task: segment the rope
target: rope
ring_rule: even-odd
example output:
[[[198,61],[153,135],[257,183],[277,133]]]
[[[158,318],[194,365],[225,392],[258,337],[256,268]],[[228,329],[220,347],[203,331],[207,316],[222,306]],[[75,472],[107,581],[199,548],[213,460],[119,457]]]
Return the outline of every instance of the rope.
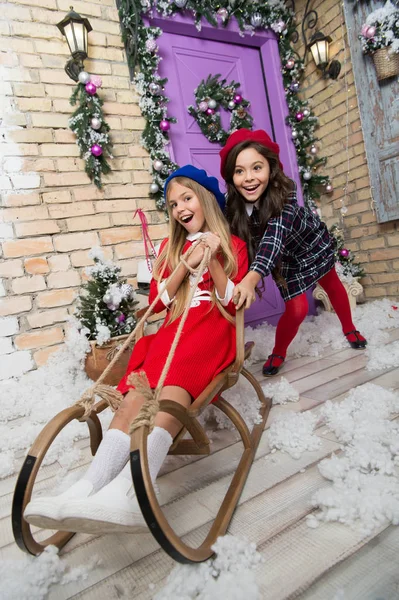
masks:
[[[92,410],[95,402],[95,396],[98,396],[107,402],[112,410],[116,411],[119,407],[123,397],[121,393],[112,387],[102,383],[127,348],[134,344],[136,336],[143,326],[143,325],[163,293],[163,287],[156,297],[125,341],[120,347],[112,360],[92,387],[85,391],[80,399],[75,404],[84,408],[84,412],[82,419],[87,418]],[[185,321],[192,298],[200,278],[205,270],[210,258],[210,250],[208,246],[200,265],[197,269],[192,269],[186,262],[188,258],[199,243],[206,243],[206,237],[203,237],[193,243],[192,245],[180,259],[178,264],[166,281],[165,286],[167,286],[174,278],[181,264],[183,264],[192,274],[196,273],[196,281],[190,293],[190,299],[182,317]],[[158,399],[160,391],[160,382],[164,382],[167,372],[164,367],[156,391],[156,401],[159,405]],[[171,349],[171,352],[173,348],[173,356],[176,346],[174,342]],[[169,360],[170,352],[167,360],[168,370],[171,361]],[[180,326],[176,334],[180,336],[181,328]],[[148,388],[151,390],[151,395],[155,395],[149,386],[147,379]],[[148,402],[148,391],[144,394]]]
[[[159,410],[159,399],[163,386],[165,380],[174,357],[178,342],[181,336],[182,330],[188,315],[191,303],[198,284],[209,262],[211,255],[211,249],[207,247],[203,257],[199,266],[196,270],[187,265],[190,272],[195,273],[195,281],[191,288],[189,296],[165,364],[155,390],[151,390],[147,377],[144,372],[137,374],[133,373],[128,377],[128,382],[136,387],[137,384],[143,387],[135,389],[145,396],[146,399],[141,408],[138,414],[132,423],[129,432],[131,434],[137,429],[145,425],[149,427],[149,432],[151,432],[154,426],[155,418]],[[184,258],[181,258],[180,263],[186,264],[185,260],[190,255],[194,248],[194,244],[186,254]],[[144,375],[144,377],[139,381],[138,375]]]

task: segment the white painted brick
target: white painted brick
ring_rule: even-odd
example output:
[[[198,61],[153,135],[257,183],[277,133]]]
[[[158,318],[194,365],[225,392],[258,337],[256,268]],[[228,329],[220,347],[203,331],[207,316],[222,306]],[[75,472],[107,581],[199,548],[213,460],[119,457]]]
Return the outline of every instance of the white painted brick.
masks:
[[[34,366],[31,356],[31,353],[28,351],[19,351],[3,356],[0,362],[0,380],[8,379],[14,377],[18,377],[22,375],[33,368]]]
[[[13,157],[4,161],[4,171],[14,173],[19,172],[22,170],[24,162],[22,158],[17,157]]]
[[[18,319],[15,317],[3,317],[5,318],[0,318],[0,335],[3,336],[10,336],[15,334],[18,333],[19,329]]]
[[[36,188],[40,187],[40,176],[36,173],[27,173],[15,175],[11,174],[10,176],[13,184],[16,189],[29,189]]]
[[[9,239],[13,239],[14,237],[13,228],[11,224],[0,224],[0,241],[3,241]]]
[[[6,295],[6,292],[4,286],[2,282],[2,279],[0,279],[0,297],[2,297]]]
[[[8,176],[0,176],[0,190],[11,190],[12,188],[11,182]]]
[[[15,348],[13,347],[12,340],[10,337],[3,337],[5,338],[0,338],[0,355],[10,354],[11,353],[15,351]]]

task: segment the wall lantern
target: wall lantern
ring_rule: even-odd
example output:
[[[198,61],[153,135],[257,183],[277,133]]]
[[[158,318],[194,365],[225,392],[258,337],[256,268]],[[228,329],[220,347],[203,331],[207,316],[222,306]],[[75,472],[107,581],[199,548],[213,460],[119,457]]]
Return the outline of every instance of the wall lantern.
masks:
[[[332,40],[331,36],[325,36],[322,32],[318,32],[313,34],[307,47],[311,52],[317,68],[321,70],[324,78],[338,79],[341,68],[341,64],[338,60],[334,60],[329,64],[329,45]]]
[[[75,81],[78,81],[78,74],[84,69],[83,62],[87,57],[88,41],[88,34],[92,29],[89,20],[80,16],[77,12],[73,11],[72,5],[70,11],[62,21],[57,24],[57,27],[66,38],[72,57],[65,65],[65,70],[69,77]]]

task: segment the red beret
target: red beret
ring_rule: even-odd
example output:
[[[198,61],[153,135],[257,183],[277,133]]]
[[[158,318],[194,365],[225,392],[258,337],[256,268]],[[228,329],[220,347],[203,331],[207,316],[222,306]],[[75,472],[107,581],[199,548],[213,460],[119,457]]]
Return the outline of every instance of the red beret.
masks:
[[[277,143],[273,142],[269,135],[263,130],[252,131],[244,128],[237,130],[229,136],[224,147],[220,152],[221,162],[221,175],[225,180],[225,166],[228,154],[238,144],[245,141],[251,141],[256,142],[266,147],[278,156],[279,154],[279,146]],[[280,167],[283,171],[283,166],[280,160],[279,163]]]

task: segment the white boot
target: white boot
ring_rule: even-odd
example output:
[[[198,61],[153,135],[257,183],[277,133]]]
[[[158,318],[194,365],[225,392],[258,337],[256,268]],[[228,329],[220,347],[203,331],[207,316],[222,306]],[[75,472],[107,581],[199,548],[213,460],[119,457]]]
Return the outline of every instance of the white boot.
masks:
[[[88,498],[72,500],[63,506],[61,511],[63,530],[86,533],[101,534],[122,532],[137,533],[147,533],[148,529],[140,509],[133,487],[130,472],[130,464],[128,464],[120,475],[99,491]]]
[[[93,485],[89,480],[81,479],[74,484],[67,490],[63,493],[57,496],[52,497],[44,496],[35,498],[29,502],[24,511],[24,519],[31,524],[46,529],[51,529],[62,530],[62,520],[60,512],[63,505],[67,502],[77,498],[86,498],[93,492]]]
[[[106,432],[95,456],[85,475],[65,492],[57,496],[44,496],[36,498],[29,502],[24,512],[24,518],[31,524],[48,529],[64,530],[61,515],[61,508],[67,503],[76,499],[86,499],[114,479],[124,466],[129,457],[130,447],[130,436],[117,429],[111,429]]]
[[[149,532],[141,511],[133,486],[129,462],[122,471],[120,475],[99,491],[88,498],[81,500],[73,500],[64,505],[61,512],[62,518],[63,530],[98,534],[119,532],[140,533]],[[148,437],[147,451],[151,478],[154,483],[164,460],[173,441],[171,436],[164,428],[156,427]]]

